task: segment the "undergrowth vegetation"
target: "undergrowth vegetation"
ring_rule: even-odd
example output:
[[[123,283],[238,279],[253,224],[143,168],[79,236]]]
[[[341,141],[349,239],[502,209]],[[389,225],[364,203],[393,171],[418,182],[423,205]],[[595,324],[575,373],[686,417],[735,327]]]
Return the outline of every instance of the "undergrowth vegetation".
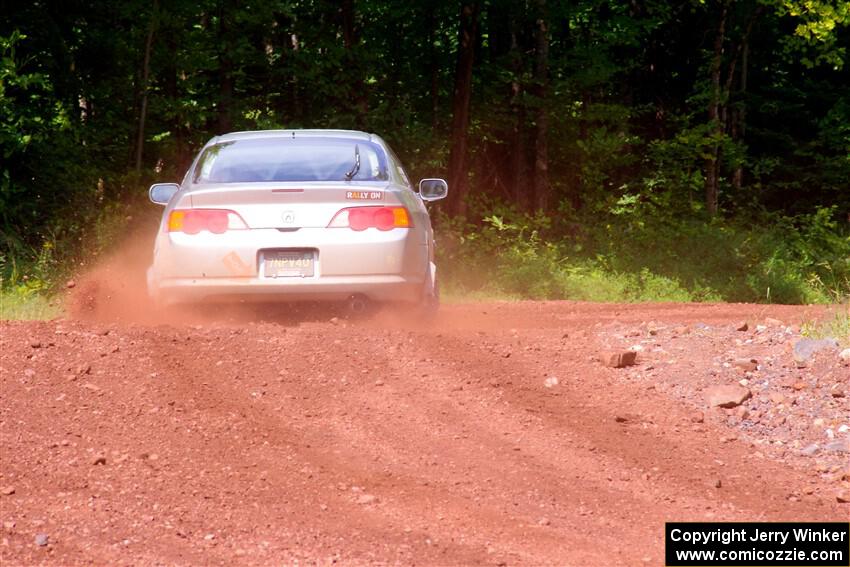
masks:
[[[95,263],[100,256],[109,251],[126,236],[130,224],[136,216],[150,213],[139,191],[133,192],[129,188],[138,183],[138,179],[128,177],[115,181],[115,191],[108,197],[104,195],[104,182],[100,179],[94,186],[90,198],[95,205],[77,202],[67,204],[57,216],[54,225],[42,234],[40,245],[34,245],[7,235],[0,250],[0,319],[49,319],[60,315],[62,311],[61,302],[58,292],[64,288],[66,282]]]
[[[621,201],[614,208],[580,217],[580,221],[562,222],[557,215],[521,215],[510,207],[488,202],[485,208],[495,212],[474,223],[459,223],[442,218],[438,244],[443,280],[450,296],[470,294],[541,299],[566,299],[625,302],[648,301],[722,301],[778,303],[837,303],[850,296],[850,235],[835,222],[833,208],[822,208],[813,214],[792,218],[763,212],[759,217],[706,221],[700,218],[677,217],[651,205],[632,203],[626,209]]]
[[[712,302],[717,301],[799,304],[816,303],[838,304],[850,297],[850,233],[835,220],[835,210],[826,206],[812,214],[793,217],[764,213],[755,217],[707,220],[695,214],[673,213],[650,202],[619,200],[606,210],[598,210],[581,215],[564,209],[563,214],[526,214],[498,201],[476,201],[469,216],[478,221],[462,221],[435,214],[441,282],[448,301],[491,299],[564,299],[611,302],[676,301]],[[122,199],[103,204],[92,213],[91,208],[68,209],[65,226],[46,236],[40,248],[17,247],[14,254],[0,256],[0,319],[45,319],[62,313],[57,293],[74,274],[87,268],[122,239],[135,216],[159,213],[139,196],[142,192],[124,192]],[[847,336],[848,314],[842,310],[833,320],[809,330],[811,335]]]
[[[832,338],[838,340],[844,349],[850,347],[850,301],[834,310],[830,316],[820,320],[807,322],[803,327],[802,333],[807,336],[814,338]]]

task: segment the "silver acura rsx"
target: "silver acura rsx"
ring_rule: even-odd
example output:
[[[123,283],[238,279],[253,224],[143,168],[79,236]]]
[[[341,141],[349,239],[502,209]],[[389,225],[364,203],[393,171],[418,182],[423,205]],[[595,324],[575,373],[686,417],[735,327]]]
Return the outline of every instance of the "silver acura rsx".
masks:
[[[227,134],[211,139],[198,154],[181,183],[154,184],[149,190],[150,200],[165,207],[147,276],[148,292],[157,305],[204,301],[347,300],[352,311],[363,311],[376,302],[408,302],[432,313],[440,302],[434,254],[434,237],[425,203],[446,197],[448,184],[440,179],[422,179],[414,189],[397,156],[379,136],[357,131],[319,130],[271,130]]]

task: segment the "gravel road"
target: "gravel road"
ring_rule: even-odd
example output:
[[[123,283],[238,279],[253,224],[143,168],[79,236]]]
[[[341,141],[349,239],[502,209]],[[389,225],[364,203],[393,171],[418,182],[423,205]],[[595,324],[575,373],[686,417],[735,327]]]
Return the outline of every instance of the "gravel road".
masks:
[[[797,363],[792,351],[802,323],[824,313],[814,308],[743,305],[603,305],[567,302],[469,303],[446,307],[435,323],[422,327],[390,314],[357,324],[324,312],[252,312],[249,317],[158,322],[76,318],[44,322],[0,322],[0,564],[208,565],[379,564],[424,565],[663,565],[664,521],[848,520],[848,387],[850,364],[829,348]],[[716,385],[747,389],[743,403],[711,408],[708,395]],[[611,368],[611,356],[636,351],[634,366]]]

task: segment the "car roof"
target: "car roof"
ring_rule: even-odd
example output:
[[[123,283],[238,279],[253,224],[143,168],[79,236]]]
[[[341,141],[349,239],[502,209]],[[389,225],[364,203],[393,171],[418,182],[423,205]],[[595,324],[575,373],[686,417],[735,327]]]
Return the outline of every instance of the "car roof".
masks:
[[[295,138],[302,137],[320,137],[329,138],[352,139],[352,138],[373,141],[375,136],[369,133],[355,130],[313,129],[288,129],[286,130],[266,130],[234,132],[218,136],[211,140],[211,143],[218,143],[222,142],[246,139],[291,137]]]

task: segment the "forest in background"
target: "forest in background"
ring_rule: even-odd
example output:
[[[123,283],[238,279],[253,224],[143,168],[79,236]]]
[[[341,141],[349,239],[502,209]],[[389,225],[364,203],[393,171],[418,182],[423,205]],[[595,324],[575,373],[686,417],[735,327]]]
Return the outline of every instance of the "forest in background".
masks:
[[[453,2],[445,0],[156,0],[88,1],[0,0],[0,276],[5,290],[24,295],[51,291],[87,253],[103,251],[121,233],[128,217],[142,215],[148,182],[179,180],[195,152],[210,136],[228,131],[273,128],[352,128],[380,133],[401,156],[413,178],[444,175],[450,183],[450,198],[436,210],[442,267],[452,289],[524,297],[608,300],[734,300],[788,302],[841,301],[850,295],[850,2],[841,0],[485,0]]]

